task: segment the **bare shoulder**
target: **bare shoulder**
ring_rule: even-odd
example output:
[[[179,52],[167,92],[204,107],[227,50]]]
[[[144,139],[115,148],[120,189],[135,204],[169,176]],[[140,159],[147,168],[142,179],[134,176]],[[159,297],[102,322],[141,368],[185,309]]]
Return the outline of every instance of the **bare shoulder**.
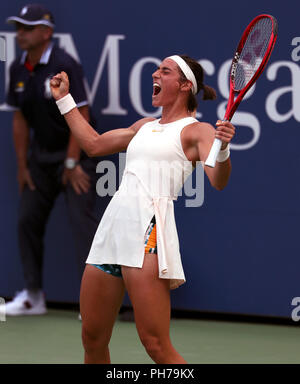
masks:
[[[185,127],[182,132],[182,140],[189,143],[196,143],[214,135],[215,130],[213,126],[210,124],[206,122],[197,122],[190,124]]]
[[[137,121],[129,127],[129,129],[134,131],[135,135],[143,125],[147,123],[155,120],[155,118],[149,117],[145,117],[147,118],[143,118]]]

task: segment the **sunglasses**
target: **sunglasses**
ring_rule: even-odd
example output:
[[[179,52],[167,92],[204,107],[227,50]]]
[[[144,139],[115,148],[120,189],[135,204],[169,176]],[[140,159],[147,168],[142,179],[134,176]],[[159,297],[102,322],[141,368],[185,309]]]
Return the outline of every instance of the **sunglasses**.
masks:
[[[26,31],[27,32],[33,31],[37,26],[35,25],[27,25],[19,23],[16,23],[16,29],[17,31],[22,30]]]

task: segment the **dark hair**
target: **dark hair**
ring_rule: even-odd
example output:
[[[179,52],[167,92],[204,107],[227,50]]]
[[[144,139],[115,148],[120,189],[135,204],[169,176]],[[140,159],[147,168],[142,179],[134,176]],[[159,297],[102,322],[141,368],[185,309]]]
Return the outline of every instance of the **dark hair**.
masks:
[[[204,71],[201,65],[195,60],[186,55],[179,55],[188,65],[191,69],[195,76],[197,83],[197,95],[202,89],[203,93],[202,100],[215,100],[217,96],[215,89],[211,87],[204,84]],[[190,91],[188,102],[188,110],[193,111],[197,108],[198,104],[197,99],[194,94]],[[179,67],[180,74],[181,72],[182,81],[187,81],[186,77],[183,73]]]

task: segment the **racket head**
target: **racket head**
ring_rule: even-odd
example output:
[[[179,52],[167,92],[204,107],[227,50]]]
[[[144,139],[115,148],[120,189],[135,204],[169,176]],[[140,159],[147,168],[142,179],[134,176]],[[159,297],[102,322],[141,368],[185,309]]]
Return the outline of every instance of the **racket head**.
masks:
[[[253,85],[263,71],[270,57],[276,41],[278,32],[278,24],[276,19],[272,15],[262,14],[253,19],[244,31],[236,50],[232,62],[230,72],[230,95],[228,104],[224,119],[230,121],[235,111],[245,94]],[[238,95],[234,102],[234,95]]]

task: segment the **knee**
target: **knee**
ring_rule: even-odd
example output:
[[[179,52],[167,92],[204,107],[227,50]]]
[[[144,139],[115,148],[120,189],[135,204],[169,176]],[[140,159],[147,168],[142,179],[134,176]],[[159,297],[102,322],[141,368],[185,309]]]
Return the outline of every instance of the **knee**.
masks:
[[[140,338],[143,345],[146,351],[151,358],[156,362],[161,362],[163,359],[167,349],[167,342],[163,342],[159,337],[152,335],[141,335]]]
[[[23,233],[23,232],[27,233],[27,231],[31,231],[32,233],[36,227],[33,217],[33,213],[32,212],[24,211],[26,212],[22,212],[19,214],[18,223],[18,227],[19,233]]]
[[[44,232],[46,220],[46,215],[43,215],[43,213],[41,210],[39,211],[28,208],[24,209],[21,209],[19,213],[18,222],[18,229],[20,233],[30,233],[30,234],[34,233],[42,236]]]
[[[28,225],[32,220],[32,212],[31,212],[27,209],[28,210],[22,209],[21,209],[19,213],[18,222],[19,227],[24,227]]]
[[[85,352],[89,353],[105,351],[108,346],[110,338],[105,336],[100,330],[93,329],[87,326],[83,325],[82,328],[82,342]]]

